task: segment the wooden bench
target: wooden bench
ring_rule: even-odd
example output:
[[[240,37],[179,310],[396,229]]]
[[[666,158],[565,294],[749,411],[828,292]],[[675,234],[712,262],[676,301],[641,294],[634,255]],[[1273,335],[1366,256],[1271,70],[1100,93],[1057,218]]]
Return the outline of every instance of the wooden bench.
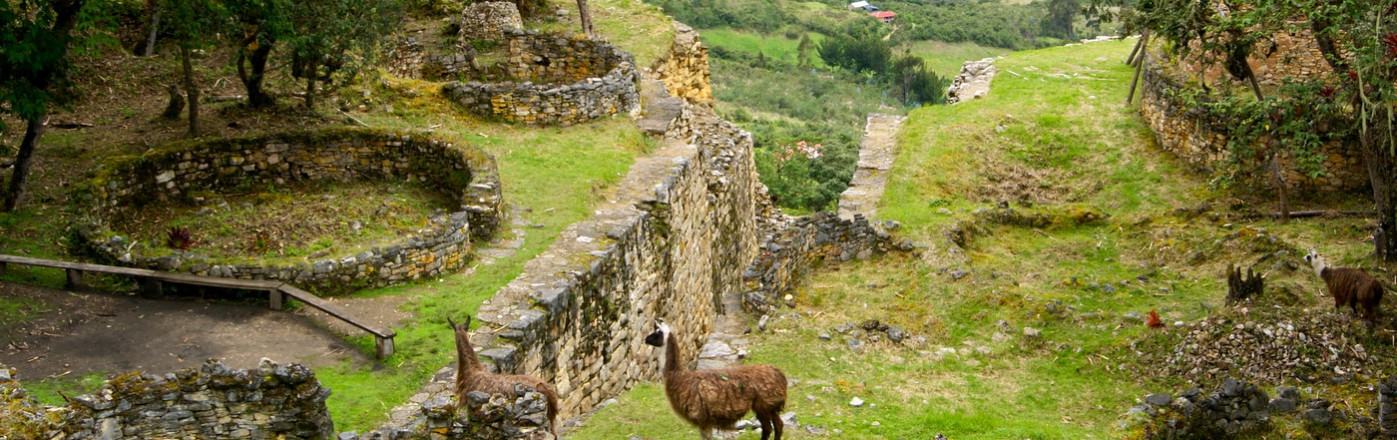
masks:
[[[270,309],[281,310],[287,296],[374,335],[376,342],[376,354],[379,359],[390,357],[394,352],[393,340],[396,335],[394,330],[362,322],[346,310],[311,293],[279,281],[238,279],[202,276],[124,267],[51,260],[0,254],[0,275],[4,274],[8,264],[14,264],[65,269],[67,278],[65,288],[72,290],[80,290],[86,287],[82,277],[84,272],[92,272],[126,276],[140,279],[142,294],[154,297],[162,297],[164,284],[191,285],[268,292]]]

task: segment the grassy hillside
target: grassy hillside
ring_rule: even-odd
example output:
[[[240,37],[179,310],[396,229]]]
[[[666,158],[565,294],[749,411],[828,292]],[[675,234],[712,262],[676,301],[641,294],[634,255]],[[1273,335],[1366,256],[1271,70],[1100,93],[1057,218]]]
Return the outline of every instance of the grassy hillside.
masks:
[[[1204,179],[1183,169],[1173,157],[1158,152],[1135,110],[1122,105],[1131,72],[1121,62],[1133,42],[1112,42],[1014,53],[997,63],[1000,71],[987,98],[962,104],[914,110],[900,135],[898,156],[878,216],[903,223],[902,235],[927,246],[921,251],[825,267],[795,293],[797,306],[774,316],[768,332],[753,333],[750,362],[780,366],[792,380],[787,410],[826,435],[787,429],[790,438],[929,438],[939,433],[955,439],[1053,439],[1116,438],[1131,435],[1118,424],[1126,410],[1147,393],[1216,388],[1217,383],[1168,372],[1164,359],[1183,332],[1173,328],[1151,329],[1126,314],[1156,311],[1167,324],[1207,317],[1244,320],[1301,319],[1333,313],[1312,273],[1296,268],[1296,246],[1315,245],[1350,264],[1364,264],[1363,220],[1337,219],[1320,224],[1241,221],[1229,207],[1261,206],[1266,201],[1238,199],[1206,188]],[[569,438],[692,439],[697,433],[669,411],[661,388],[657,384],[628,392]],[[1256,266],[1276,290],[1251,309],[1225,307],[1223,269],[1233,263]],[[835,327],[872,319],[900,327],[926,340],[897,344],[861,337],[857,349]],[[1377,371],[1392,371],[1393,347],[1351,320],[1347,332],[1376,353]],[[1305,436],[1308,428],[1277,418],[1283,432]],[[1366,396],[1365,387],[1333,387],[1338,395]],[[1041,215],[1037,224],[1003,214],[1002,203],[1020,216]],[[964,236],[963,247],[953,247],[947,237]],[[853,397],[867,403],[852,408]]]

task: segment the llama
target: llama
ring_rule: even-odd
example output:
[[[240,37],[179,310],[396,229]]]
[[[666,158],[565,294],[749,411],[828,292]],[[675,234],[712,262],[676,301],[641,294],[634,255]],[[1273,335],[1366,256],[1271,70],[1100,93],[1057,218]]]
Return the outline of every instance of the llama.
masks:
[[[785,404],[787,393],[787,380],[781,371],[769,365],[756,365],[717,370],[689,371],[679,359],[679,349],[668,325],[661,320],[657,322],[657,330],[643,339],[646,344],[657,347],[665,347],[665,359],[663,369],[665,392],[674,412],[699,429],[702,440],[712,439],[712,428],[732,429],[737,421],[744,417],[749,410],[755,413],[762,430],[761,440],[766,440],[774,429],[776,440],[781,440],[784,425],[779,414]]]
[[[458,360],[455,388],[455,396],[459,406],[465,402],[467,392],[480,391],[491,394],[502,394],[509,397],[515,396],[517,386],[522,385],[530,387],[545,396],[547,400],[547,416],[549,420],[550,432],[557,438],[558,393],[550,384],[539,379],[525,375],[513,375],[497,374],[487,371],[477,358],[475,351],[469,340],[469,326],[471,319],[468,315],[464,323],[457,324],[448,319],[448,323],[454,331]]]
[[[1316,273],[1323,279],[1330,294],[1335,300],[1336,308],[1341,310],[1343,306],[1348,305],[1354,314],[1358,314],[1358,304],[1362,304],[1365,310],[1363,317],[1371,325],[1375,324],[1379,313],[1379,306],[1385,288],[1375,279],[1361,269],[1351,268],[1338,268],[1328,267],[1324,257],[1318,255],[1314,249],[1310,249],[1309,253],[1304,257],[1305,261],[1311,264]]]

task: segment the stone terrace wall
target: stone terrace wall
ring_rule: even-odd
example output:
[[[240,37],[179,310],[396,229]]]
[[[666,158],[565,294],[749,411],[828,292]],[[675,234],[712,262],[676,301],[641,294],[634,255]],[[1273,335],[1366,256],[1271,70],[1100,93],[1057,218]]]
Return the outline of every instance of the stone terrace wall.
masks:
[[[1320,78],[1333,70],[1324,60],[1307,22],[1291,22],[1294,30],[1279,32],[1269,36],[1276,46],[1273,51],[1268,43],[1264,43],[1248,57],[1248,61],[1260,83],[1269,86],[1280,86],[1286,78],[1299,79]],[[1231,81],[1231,77],[1222,66],[1218,65],[1209,67],[1205,72],[1195,60],[1188,62],[1190,72],[1204,72],[1205,77],[1211,83],[1218,81]],[[1199,43],[1195,41],[1192,45],[1193,53],[1201,53]]]
[[[892,250],[911,250],[914,244],[904,241],[896,243],[888,231],[897,229],[898,223],[889,221],[880,226],[871,224],[859,213],[851,219],[841,219],[835,213],[821,212],[815,214],[796,218],[765,241],[758,257],[744,274],[744,292],[741,303],[744,310],[756,313],[769,313],[781,305],[782,296],[797,286],[818,262],[830,259],[845,261],[852,259],[863,259]]]
[[[642,381],[659,379],[659,350],[643,344],[642,338],[653,329],[656,318],[662,318],[674,328],[686,358],[695,359],[721,304],[716,298],[741,286],[741,273],[756,254],[756,201],[758,190],[750,135],[707,113],[701,135],[690,142],[668,141],[666,146],[633,166],[614,200],[599,208],[594,219],[567,227],[552,247],[526,265],[524,273],[479,308],[479,319],[491,323],[476,333],[483,355],[494,360],[501,370],[533,374],[555,385],[564,398],[561,404],[564,418],[580,413]]]
[[[1142,76],[1141,114],[1153,131],[1160,146],[1200,170],[1210,172],[1229,161],[1226,135],[1217,127],[1211,126],[1197,109],[1177,101],[1173,96],[1186,84],[1175,71],[1175,67],[1155,63],[1161,57],[1153,53],[1147,60]],[[1350,145],[1331,141],[1319,150],[1327,157],[1321,166],[1324,175],[1313,179],[1289,164],[1284,167],[1285,179],[1289,187],[1302,192],[1313,191],[1324,192],[1347,191],[1365,187],[1370,182],[1359,151]],[[1269,188],[1273,186],[1268,175],[1247,183],[1257,188]]]
[[[443,94],[470,113],[517,123],[570,125],[608,116],[635,111],[639,106],[639,97],[636,87],[637,76],[631,55],[604,41],[531,31],[513,30],[506,34],[509,53],[505,69],[517,82],[484,83],[478,82],[452,82],[443,87]]]
[[[693,104],[713,103],[708,62],[708,49],[703,45],[698,33],[688,26],[678,22],[672,23],[677,31],[668,56],[656,63],[654,70],[664,85],[673,95]]]
[[[42,414],[46,422],[28,426],[44,433],[30,431],[25,438],[92,439],[106,440],[160,438],[239,439],[325,439],[334,436],[333,423],[325,406],[330,390],[321,386],[310,369],[297,364],[279,365],[265,360],[256,370],[230,369],[218,361],[210,361],[198,369],[188,369],[160,376],[145,376],[132,373],[107,381],[98,394],[79,396],[60,408],[22,402],[29,414]],[[13,380],[13,371],[0,366],[0,395],[23,397],[23,390]],[[0,433],[22,421],[25,417],[6,417],[0,420]]]
[[[478,149],[444,142],[417,135],[355,129],[328,130],[196,143],[182,142],[164,146],[137,158],[117,159],[102,168],[74,197],[86,214],[75,223],[76,236],[86,244],[78,246],[104,259],[126,265],[233,278],[283,280],[327,294],[366,286],[380,286],[440,274],[463,266],[471,256],[471,238],[489,238],[499,227],[501,200],[498,174],[492,157]],[[222,191],[244,185],[286,184],[292,182],[355,179],[404,179],[449,192],[461,205],[458,211],[433,217],[428,227],[398,243],[358,253],[289,266],[267,266],[252,264],[213,264],[197,254],[139,247],[133,249],[126,239],[109,230],[107,220],[126,215],[146,203],[184,203],[200,191]]]

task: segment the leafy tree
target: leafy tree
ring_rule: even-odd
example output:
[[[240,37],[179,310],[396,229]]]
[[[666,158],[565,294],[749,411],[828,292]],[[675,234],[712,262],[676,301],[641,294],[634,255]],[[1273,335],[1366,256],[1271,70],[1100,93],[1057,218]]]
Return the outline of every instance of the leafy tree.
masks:
[[[812,63],[810,55],[810,52],[814,45],[808,34],[803,34],[797,48],[797,66],[803,68],[811,67]]]
[[[945,92],[950,84],[949,80],[940,77],[926,67],[924,60],[914,56],[903,56],[892,63],[889,78],[900,101],[908,105],[945,104],[946,100]]]
[[[396,0],[321,0],[297,3],[291,10],[290,22],[294,37],[290,41],[293,51],[292,75],[306,80],[305,104],[308,109],[314,109],[317,92],[317,82],[329,82],[333,73],[346,70],[353,75],[356,62],[363,62],[370,58],[383,36],[391,32],[400,21],[402,12]]]
[[[1076,16],[1081,7],[1078,0],[1048,0],[1047,13],[1042,22],[1042,32],[1046,35],[1071,40],[1077,40],[1077,35],[1073,29],[1073,23]]]
[[[825,39],[816,50],[825,64],[839,67],[856,72],[871,72],[876,74],[884,72],[888,67],[892,57],[891,47],[878,36],[870,33],[860,37],[834,36]]]
[[[22,193],[33,153],[38,146],[44,130],[43,123],[51,106],[67,104],[72,99],[70,74],[71,66],[68,54],[73,32],[86,3],[84,0],[8,0],[0,4],[0,111],[13,114],[26,122],[26,131],[17,154],[1,211],[10,212],[14,210]],[[0,129],[6,129],[4,122],[0,120]]]

